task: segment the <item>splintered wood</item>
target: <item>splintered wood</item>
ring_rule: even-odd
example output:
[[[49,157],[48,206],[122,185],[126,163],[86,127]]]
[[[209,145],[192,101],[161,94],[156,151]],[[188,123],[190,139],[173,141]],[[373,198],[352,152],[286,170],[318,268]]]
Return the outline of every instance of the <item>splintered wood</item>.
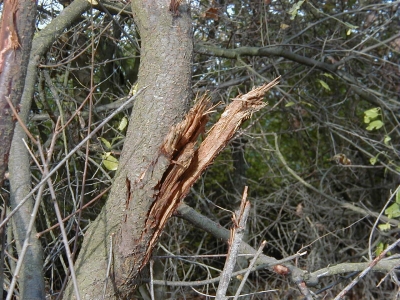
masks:
[[[191,187],[225,147],[233,136],[240,125],[254,113],[267,105],[263,100],[265,93],[278,84],[278,78],[271,82],[254,89],[248,93],[237,97],[228,105],[218,121],[211,129],[204,140],[197,146],[198,136],[204,132],[211,106],[209,98],[205,96],[201,97],[182,122],[172,127],[160,149],[160,155],[169,159],[170,164],[159,183],[154,188],[157,194],[156,198],[148,215],[141,241],[148,240],[145,256],[140,269],[145,266],[149,259],[152,251],[167,221],[175,210],[180,202],[188,193]]]

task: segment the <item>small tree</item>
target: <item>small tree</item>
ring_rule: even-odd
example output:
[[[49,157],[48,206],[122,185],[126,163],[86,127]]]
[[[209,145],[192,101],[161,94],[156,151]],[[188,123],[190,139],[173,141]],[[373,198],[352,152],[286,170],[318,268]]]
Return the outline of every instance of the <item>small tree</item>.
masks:
[[[351,289],[340,283],[329,290],[314,290],[315,284],[328,285],[332,276],[369,268],[387,273],[394,268],[398,260],[380,261],[387,244],[395,245],[395,236],[381,231],[398,225],[398,201],[390,205],[388,200],[395,199],[398,173],[397,136],[398,39],[397,4],[350,1],[332,3],[251,1],[134,1],[130,4],[76,0],[50,9],[40,2],[38,31],[34,38],[18,118],[10,154],[10,211],[2,225],[12,218],[12,230],[7,235],[5,258],[7,288],[19,284],[17,290],[23,298],[36,288],[44,295],[44,286],[25,279],[33,268],[42,284],[40,247],[35,235],[35,224],[45,252],[44,271],[50,290],[62,294],[66,288],[64,298],[132,298],[136,285],[150,280],[152,285],[178,286],[155,291],[160,299],[167,290],[175,299],[188,292],[184,286],[203,285],[205,294],[217,292],[209,286],[220,279],[221,260],[204,257],[203,264],[177,263],[177,254],[224,253],[238,245],[223,226],[238,226],[239,213],[232,223],[230,210],[237,209],[244,186],[249,185],[250,216],[240,253],[253,255],[263,239],[269,240],[263,254],[253,261],[253,270],[265,274],[247,279],[248,290],[263,294],[266,286],[279,289],[279,298],[303,295],[311,300],[312,292],[334,297],[341,290],[365,298],[387,298],[394,291],[389,280],[384,281],[381,289],[374,288],[379,275],[372,275]],[[259,113],[261,95],[268,89],[264,84],[279,76],[281,82],[266,98],[270,105]],[[149,276],[145,268],[158,241],[163,255],[156,256]],[[192,190],[193,183],[208,166],[207,172]],[[362,263],[363,250],[368,252],[369,263]],[[15,20],[15,13],[7,14],[5,2],[3,15]],[[211,104],[207,104],[206,90],[210,90]],[[36,257],[36,264],[26,263],[29,257]],[[246,258],[236,264],[248,267]],[[11,129],[14,123],[8,115],[7,123]],[[238,283],[230,293],[241,291]],[[286,261],[294,258],[298,260],[296,265]],[[222,152],[229,139],[235,140]],[[33,266],[24,270],[18,271],[19,266]],[[5,27],[12,33],[13,23]]]

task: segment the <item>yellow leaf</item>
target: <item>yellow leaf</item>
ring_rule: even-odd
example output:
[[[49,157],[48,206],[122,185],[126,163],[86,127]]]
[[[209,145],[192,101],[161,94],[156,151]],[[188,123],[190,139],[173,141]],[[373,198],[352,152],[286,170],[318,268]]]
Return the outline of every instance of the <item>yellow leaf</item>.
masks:
[[[284,30],[290,27],[289,25],[282,23],[281,22],[280,27],[283,31]]]
[[[294,105],[296,104],[292,101],[288,102],[285,106],[285,107],[289,107]]]
[[[370,131],[374,130],[375,129],[380,129],[384,124],[383,122],[379,120],[375,120],[375,121],[370,122],[367,128],[366,129]]]
[[[107,149],[111,149],[111,147],[112,147],[110,142],[105,139],[101,137],[99,138],[104,145]]]
[[[322,80],[318,80],[318,81],[324,89],[325,89],[329,91],[330,91],[330,87],[329,86],[326,82]]]
[[[378,107],[374,108],[373,108],[366,111],[364,113],[365,116],[371,119],[374,119],[380,115],[380,108]]]
[[[293,21],[296,16],[298,12],[298,11],[303,3],[306,1],[304,0],[300,0],[300,1],[296,3],[290,8],[288,13],[292,16],[289,18]]]
[[[334,79],[334,78],[331,74],[327,73],[323,73],[324,76],[329,78]]]
[[[128,123],[128,119],[125,117],[123,117],[118,127],[119,132],[120,131],[123,131],[126,127]]]
[[[378,226],[380,230],[385,231],[390,230],[391,225],[389,224],[379,224]]]
[[[105,167],[109,170],[113,171],[117,170],[118,166],[118,159],[111,155],[111,152],[105,152],[104,154],[103,152],[102,159],[103,160],[102,162]]]
[[[132,96],[136,94],[138,85],[138,83],[137,83],[133,85],[132,85],[129,93],[128,96]]]

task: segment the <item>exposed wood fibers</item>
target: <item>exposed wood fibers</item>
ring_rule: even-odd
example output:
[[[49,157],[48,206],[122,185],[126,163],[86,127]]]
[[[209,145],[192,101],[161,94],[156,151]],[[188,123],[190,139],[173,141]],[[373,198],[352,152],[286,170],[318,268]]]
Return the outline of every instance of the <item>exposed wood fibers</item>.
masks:
[[[228,143],[244,120],[248,119],[255,112],[266,106],[263,100],[265,93],[278,83],[279,77],[270,83],[254,89],[248,93],[237,97],[228,105],[218,121],[209,131],[205,139],[196,147],[199,135],[204,133],[211,107],[210,100],[207,96],[202,96],[186,116],[182,122],[172,127],[160,149],[160,154],[168,158],[171,163],[162,178],[154,190],[158,191],[156,198],[148,214],[142,236],[140,240],[149,242],[146,246],[146,252],[140,268],[141,269],[146,265],[161,233],[169,219],[182,199],[187,195],[191,187],[222,150]]]

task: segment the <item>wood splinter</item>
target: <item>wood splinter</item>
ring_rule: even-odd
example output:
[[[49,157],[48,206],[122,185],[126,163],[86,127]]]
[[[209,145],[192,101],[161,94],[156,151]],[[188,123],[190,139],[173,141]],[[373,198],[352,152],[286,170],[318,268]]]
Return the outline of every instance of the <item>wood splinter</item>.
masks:
[[[170,159],[170,165],[157,187],[158,193],[149,213],[143,233],[142,238],[149,233],[145,256],[140,269],[144,267],[150,258],[152,250],[156,244],[160,235],[168,220],[176,209],[181,201],[189,192],[191,187],[229,142],[236,132],[239,126],[254,113],[267,105],[263,100],[266,93],[279,82],[279,78],[269,83],[254,89],[246,94],[237,97],[228,105],[218,121],[210,130],[200,145],[196,146],[199,135],[204,133],[206,124],[208,120],[208,112],[211,106],[210,99],[206,96],[201,97],[182,122],[172,127],[160,149],[160,153]]]

